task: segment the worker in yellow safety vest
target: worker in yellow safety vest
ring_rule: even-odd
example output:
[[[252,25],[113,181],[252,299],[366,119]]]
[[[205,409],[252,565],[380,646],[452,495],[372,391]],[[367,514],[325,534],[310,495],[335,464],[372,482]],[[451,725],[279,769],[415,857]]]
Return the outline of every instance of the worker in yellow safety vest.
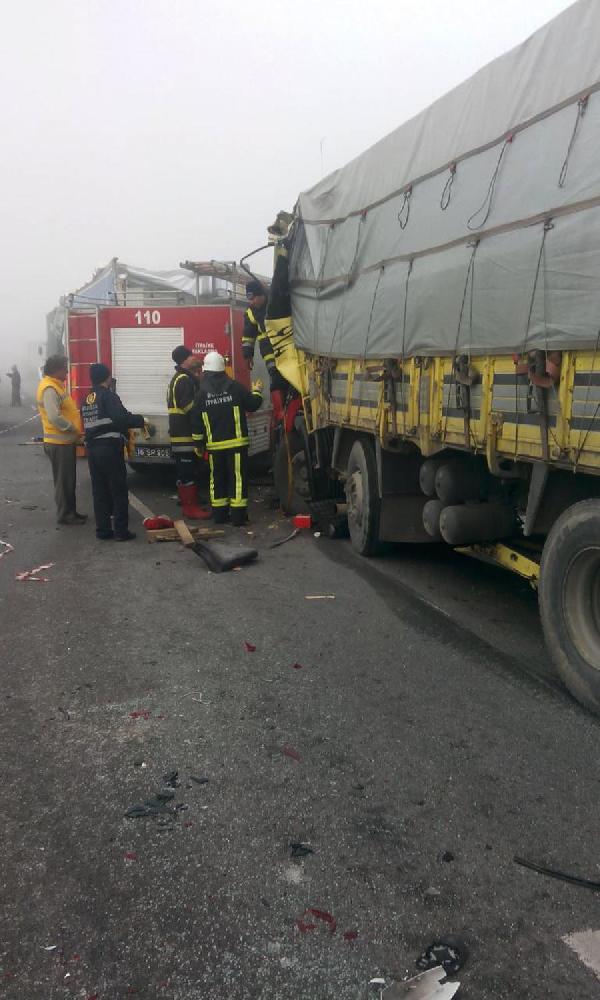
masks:
[[[44,373],[37,390],[36,399],[42,422],[44,450],[50,461],[53,475],[57,520],[60,525],[82,525],[88,518],[76,511],[76,446],[81,439],[82,431],[80,414],[77,406],[65,386],[68,375],[68,360],[60,356],[50,356],[44,366]]]
[[[246,284],[246,294],[248,305],[245,314],[242,338],[242,350],[244,358],[252,368],[256,342],[257,344],[270,376],[276,372],[275,357],[272,346],[265,328],[265,318],[267,306],[267,291],[259,281],[253,279]]]

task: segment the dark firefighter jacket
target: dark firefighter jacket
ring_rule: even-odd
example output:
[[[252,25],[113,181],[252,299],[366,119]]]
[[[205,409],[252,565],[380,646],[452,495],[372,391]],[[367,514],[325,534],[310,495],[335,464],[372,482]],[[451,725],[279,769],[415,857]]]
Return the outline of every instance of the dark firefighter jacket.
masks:
[[[269,371],[275,367],[275,356],[265,328],[266,303],[260,309],[251,307],[246,309],[242,339],[242,349],[244,358],[251,361],[254,355],[255,345],[257,341],[261,355]]]
[[[129,428],[142,428],[144,424],[144,416],[130,413],[123,405],[118,395],[111,390],[103,386],[99,386],[92,389],[87,395],[81,407],[81,412],[85,437],[85,442],[87,447],[93,446],[95,442],[115,440],[125,441]]]
[[[167,391],[167,405],[169,417],[169,433],[172,451],[177,453],[192,452],[195,446],[192,436],[190,415],[198,388],[198,382],[190,372],[177,366]]]
[[[191,412],[192,433],[197,448],[204,447],[209,452],[242,447],[248,445],[248,432],[246,411],[253,412],[260,407],[262,400],[261,392],[249,391],[238,382],[228,377],[226,373],[205,373],[200,383],[197,397]]]

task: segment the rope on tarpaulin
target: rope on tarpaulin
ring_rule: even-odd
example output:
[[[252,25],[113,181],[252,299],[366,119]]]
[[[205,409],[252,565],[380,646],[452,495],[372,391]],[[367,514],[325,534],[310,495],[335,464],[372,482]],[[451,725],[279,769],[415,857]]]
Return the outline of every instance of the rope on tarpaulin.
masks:
[[[450,203],[452,194],[452,189],[457,171],[457,163],[452,163],[449,168],[449,176],[444,186],[440,200],[440,207],[442,211],[446,211]]]
[[[514,136],[511,132],[506,138],[503,144],[483,202],[467,221],[467,226],[469,230],[476,231],[482,228],[487,221],[490,215],[493,203],[493,198],[497,181],[502,163],[506,152],[508,148],[513,142]],[[485,209],[485,214],[481,222],[476,225],[471,224]]]
[[[590,95],[586,95],[578,100],[576,118],[564,161],[560,171],[558,183],[559,188],[565,187],[571,154],[573,150],[578,133],[580,125],[586,113]]]

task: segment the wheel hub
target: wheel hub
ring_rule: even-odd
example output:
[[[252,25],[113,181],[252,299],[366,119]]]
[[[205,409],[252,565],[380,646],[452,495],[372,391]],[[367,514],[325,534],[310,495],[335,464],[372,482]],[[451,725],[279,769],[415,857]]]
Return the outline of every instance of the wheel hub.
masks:
[[[364,509],[364,497],[362,477],[359,471],[355,471],[347,480],[346,485],[346,491],[348,506],[348,518],[354,521],[358,526],[362,525]]]

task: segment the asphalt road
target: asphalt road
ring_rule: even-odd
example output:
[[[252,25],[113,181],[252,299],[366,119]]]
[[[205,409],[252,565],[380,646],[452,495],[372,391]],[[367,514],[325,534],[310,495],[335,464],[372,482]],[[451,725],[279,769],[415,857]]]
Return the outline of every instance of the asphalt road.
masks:
[[[15,546],[0,562],[2,610],[2,807],[0,997],[23,1000],[163,998],[170,1000],[360,1000],[375,975],[390,982],[416,973],[415,960],[428,942],[451,935],[467,944],[469,956],[459,975],[461,1000],[590,1000],[600,995],[599,979],[562,940],[567,935],[600,927],[597,893],[519,868],[514,854],[598,880],[598,722],[572,701],[554,679],[540,636],[533,594],[518,580],[452,554],[395,550],[375,562],[358,559],[347,544],[304,534],[276,549],[267,546],[290,530],[287,521],[269,507],[265,485],[253,490],[251,540],[260,550],[259,562],[236,573],[208,574],[200,558],[172,543],[150,546],[143,537],[139,515],[132,511],[133,544],[96,543],[92,526],[56,528],[47,461],[39,445],[23,446],[38,424],[8,428],[32,415],[0,411],[0,538]],[[187,808],[134,819],[123,814],[164,788],[163,774],[178,771],[174,803]],[[132,491],[155,512],[176,513],[170,482],[131,476]],[[49,583],[15,581],[16,572],[50,562]],[[92,512],[85,462],[80,467],[80,510]],[[310,845],[314,853],[292,860],[290,843]]]

